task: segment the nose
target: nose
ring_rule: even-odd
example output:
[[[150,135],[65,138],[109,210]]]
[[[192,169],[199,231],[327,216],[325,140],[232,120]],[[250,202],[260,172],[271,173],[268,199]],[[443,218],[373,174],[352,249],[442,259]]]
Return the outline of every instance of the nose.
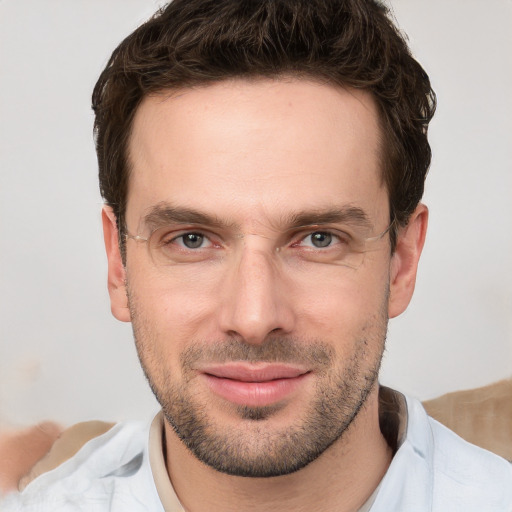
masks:
[[[295,319],[292,306],[292,298],[276,256],[269,251],[256,250],[245,247],[238,260],[230,270],[221,292],[222,302],[219,319],[221,328],[224,334],[241,337],[245,342],[253,344],[261,344],[266,340],[269,334],[274,333],[288,334],[293,330]]]

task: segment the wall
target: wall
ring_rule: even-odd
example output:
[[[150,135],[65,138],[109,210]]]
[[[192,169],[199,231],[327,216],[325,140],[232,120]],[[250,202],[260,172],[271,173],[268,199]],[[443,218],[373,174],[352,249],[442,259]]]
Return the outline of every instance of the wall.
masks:
[[[153,0],[77,0],[69,3],[64,0],[0,0],[0,421],[20,424],[50,418],[69,423],[91,418],[114,419],[144,417],[157,407],[137,363],[129,325],[117,323],[110,314],[106,286],[106,269],[99,215],[102,202],[97,189],[90,95],[94,82],[116,44],[154,11],[159,3]],[[510,126],[512,104],[509,95],[512,72],[510,62],[512,6],[511,0],[392,0],[392,8],[401,27],[408,33],[413,51],[431,75],[439,100],[438,114],[432,125],[431,138],[434,154],[425,200],[431,211],[430,229],[413,303],[402,317],[392,321],[381,381],[423,399],[456,389],[478,386],[512,375],[512,144]]]

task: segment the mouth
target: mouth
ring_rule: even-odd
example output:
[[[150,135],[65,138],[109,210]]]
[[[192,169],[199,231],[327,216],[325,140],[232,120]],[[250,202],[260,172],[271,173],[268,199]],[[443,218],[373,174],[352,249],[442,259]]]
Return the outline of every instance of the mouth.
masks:
[[[200,373],[211,391],[218,396],[234,404],[252,407],[263,407],[277,403],[291,396],[307,379],[311,372],[298,366],[270,363],[249,364],[245,363],[229,363],[220,365],[213,365],[201,368]]]

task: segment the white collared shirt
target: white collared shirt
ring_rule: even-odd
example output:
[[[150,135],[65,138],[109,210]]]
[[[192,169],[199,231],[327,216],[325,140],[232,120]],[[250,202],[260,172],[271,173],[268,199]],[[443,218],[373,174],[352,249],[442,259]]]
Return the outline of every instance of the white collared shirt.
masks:
[[[162,444],[163,422],[161,413],[149,424],[131,422],[117,425],[104,434],[86,443],[76,455],[53,470],[38,477],[21,492],[8,496],[0,507],[1,512],[143,512],[184,512],[167,475]],[[399,440],[399,447],[385,476],[372,496],[359,512],[512,512],[512,465],[500,457],[466,442],[427,415],[418,400],[406,398],[406,411],[401,411],[403,434]]]

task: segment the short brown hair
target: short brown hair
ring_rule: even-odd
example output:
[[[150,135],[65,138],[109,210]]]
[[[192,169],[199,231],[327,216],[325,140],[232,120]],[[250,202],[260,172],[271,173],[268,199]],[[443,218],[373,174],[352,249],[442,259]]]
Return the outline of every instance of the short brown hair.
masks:
[[[291,75],[369,91],[377,102],[383,135],[383,179],[389,194],[390,216],[397,226],[405,225],[423,195],[424,181],[432,157],[426,131],[435,109],[435,97],[427,74],[411,55],[404,38],[391,20],[387,8],[377,0],[174,0],[131,34],[116,48],[93,90],[92,104],[95,114],[95,137],[99,166],[100,191],[107,204],[113,208],[121,236],[125,230],[124,220],[130,171],[127,153],[128,141],[135,112],[142,99],[149,94],[169,89],[203,85],[232,78],[277,77]],[[392,232],[392,245],[396,235]]]

